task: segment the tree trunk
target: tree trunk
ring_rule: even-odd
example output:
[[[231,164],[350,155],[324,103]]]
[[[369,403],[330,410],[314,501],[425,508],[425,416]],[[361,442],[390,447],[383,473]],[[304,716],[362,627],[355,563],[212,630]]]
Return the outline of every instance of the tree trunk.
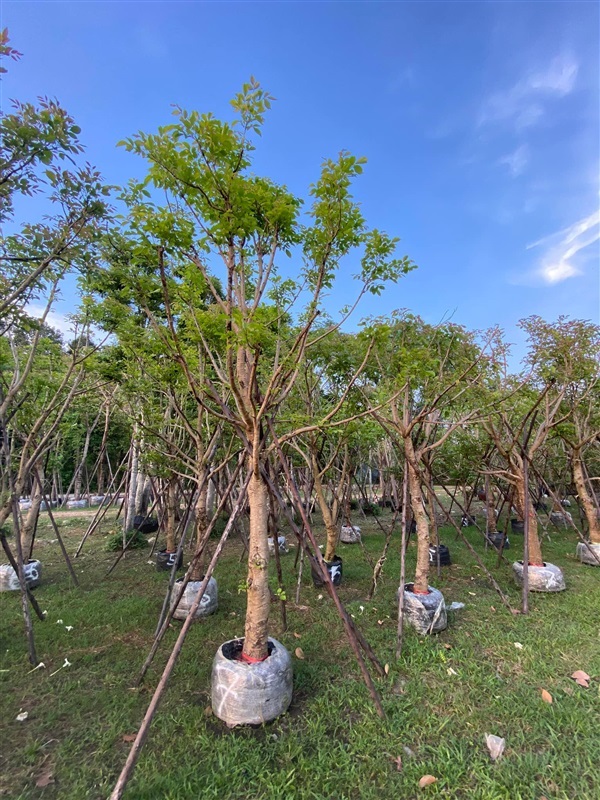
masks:
[[[497,524],[495,501],[495,496],[490,484],[489,476],[486,475],[485,482],[486,504],[486,519],[487,517],[486,529],[487,533],[492,533],[496,532]]]
[[[588,490],[585,479],[582,460],[580,451],[574,449],[573,453],[572,464],[573,477],[577,493],[583,507],[588,524],[590,541],[594,544],[600,544],[600,522],[596,508],[592,498]]]
[[[43,464],[34,465],[32,472],[37,472],[39,478],[39,482],[34,479],[31,494],[31,499],[32,505],[28,512],[21,529],[21,544],[24,562],[26,563],[31,556],[31,552],[33,548],[33,542],[38,521],[42,499],[42,488],[44,481],[44,477]]]
[[[202,486],[198,494],[195,509],[195,530],[196,552],[197,552],[204,539],[208,525],[208,487],[204,480],[204,474],[203,472],[198,475],[197,482],[199,487]],[[190,580],[195,581],[200,581],[204,573],[204,553],[196,562],[190,576]]]
[[[247,603],[243,657],[249,661],[262,661],[268,656],[268,623],[270,607],[270,594],[268,582],[268,524],[269,506],[268,489],[260,475],[252,474],[248,488],[248,498],[250,511],[249,550],[247,582]]]
[[[135,514],[135,503],[138,475],[139,451],[139,445],[134,434],[134,439],[132,443],[132,453],[127,501],[126,512],[124,516],[124,530],[127,531],[133,525],[133,521]]]
[[[428,519],[425,509],[423,496],[419,478],[415,468],[415,454],[411,439],[406,439],[405,444],[411,505],[417,528],[417,560],[414,583],[414,593],[428,593],[429,557],[429,550],[430,540]]]
[[[166,548],[167,552],[174,552],[176,549],[176,518],[177,496],[177,479],[173,477],[168,481],[166,504]]]
[[[327,537],[324,558],[325,561],[330,562],[334,560],[339,534],[338,528],[326,500],[317,462],[315,458],[311,458],[313,474],[315,495],[322,515]]]
[[[537,515],[531,501],[528,504],[528,532],[529,554],[529,562],[531,565],[540,566],[544,563],[538,533]],[[516,476],[516,485],[515,500],[518,512],[523,520],[525,519],[525,483],[522,468],[515,468],[514,472]]]

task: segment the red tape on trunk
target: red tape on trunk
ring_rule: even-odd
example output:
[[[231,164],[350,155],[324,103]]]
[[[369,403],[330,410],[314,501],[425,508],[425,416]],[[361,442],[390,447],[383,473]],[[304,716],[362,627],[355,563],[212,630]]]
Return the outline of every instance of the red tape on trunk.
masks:
[[[260,663],[265,660],[268,656],[268,655],[262,658],[258,659],[252,657],[242,652],[241,656],[241,660],[247,663],[252,664]]]

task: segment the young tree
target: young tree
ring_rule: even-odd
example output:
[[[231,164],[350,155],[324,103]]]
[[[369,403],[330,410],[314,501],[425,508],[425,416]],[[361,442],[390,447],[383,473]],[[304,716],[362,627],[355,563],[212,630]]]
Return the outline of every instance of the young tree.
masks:
[[[181,368],[200,407],[234,429],[247,455],[250,520],[246,621],[243,657],[252,662],[266,659],[270,596],[267,573],[269,497],[264,475],[268,444],[268,431],[295,382],[325,293],[332,287],[339,265],[353,252],[358,262],[359,293],[381,291],[384,283],[411,269],[410,260],[393,258],[397,240],[367,226],[349,188],[362,169],[363,160],[342,152],[336,160],[325,160],[319,178],[309,191],[313,201],[304,226],[299,217],[301,202],[283,186],[252,174],[253,136],[259,135],[271,98],[253,79],[232,102],[237,117],[233,123],[218,120],[211,115],[176,110],[176,121],[152,135],[141,133],[126,142],[126,147],[148,161],[147,179],[130,185],[124,197],[129,209],[127,237],[146,253],[153,249],[152,267],[160,274],[167,323],[155,322],[169,354]],[[184,316],[193,328],[208,369],[202,375],[202,391],[179,333]],[[278,270],[285,255],[300,262],[295,278],[283,279]],[[153,200],[154,189],[166,193],[168,204],[160,208]],[[196,308],[196,297],[210,294],[210,306]]]

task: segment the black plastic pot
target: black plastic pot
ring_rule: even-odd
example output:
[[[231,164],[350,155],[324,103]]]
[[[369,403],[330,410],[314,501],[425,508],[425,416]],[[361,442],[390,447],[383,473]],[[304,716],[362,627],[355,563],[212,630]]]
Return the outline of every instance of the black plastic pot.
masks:
[[[343,563],[341,558],[335,555],[334,558],[331,562],[325,562],[326,567],[334,586],[340,586],[342,579],[342,573]],[[318,588],[322,587],[324,583],[315,560],[311,558],[311,573],[314,585]]]
[[[500,532],[487,533],[486,537],[487,541],[494,547],[499,550],[502,546],[502,543],[504,539],[504,533]],[[502,550],[506,550],[510,548],[510,544],[507,536],[505,543]]]
[[[446,545],[440,544],[439,547],[439,558],[441,566],[447,566],[451,565],[451,561],[449,549]],[[429,546],[429,563],[433,565],[437,565],[437,558],[438,548],[435,546]]]
[[[142,515],[135,515],[133,522],[133,529],[137,529],[141,534],[147,535],[158,531],[158,519],[151,517],[145,517]]]
[[[471,515],[463,514],[462,518],[461,519],[461,525],[462,527],[466,527],[473,526],[475,523],[475,517]]]
[[[534,506],[535,510],[545,512],[549,511],[548,510],[548,504],[542,501],[538,501],[533,504],[535,505]]]
[[[511,529],[513,533],[518,534],[524,534],[524,522],[519,520],[516,518],[511,518]]]
[[[156,565],[157,571],[170,571],[174,564],[177,556],[177,551],[169,553],[165,550],[160,550],[156,556]],[[178,570],[182,568],[183,564],[183,553],[180,553],[177,565]]]

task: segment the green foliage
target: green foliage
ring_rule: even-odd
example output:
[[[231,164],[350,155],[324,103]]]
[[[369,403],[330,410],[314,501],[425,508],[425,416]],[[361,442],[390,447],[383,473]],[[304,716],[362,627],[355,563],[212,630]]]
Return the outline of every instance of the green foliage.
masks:
[[[126,538],[127,550],[133,550],[148,547],[148,542],[146,538],[138,529],[134,531],[128,531],[126,534]],[[123,548],[123,533],[122,529],[118,529],[106,539],[106,549],[109,551],[121,551]]]

